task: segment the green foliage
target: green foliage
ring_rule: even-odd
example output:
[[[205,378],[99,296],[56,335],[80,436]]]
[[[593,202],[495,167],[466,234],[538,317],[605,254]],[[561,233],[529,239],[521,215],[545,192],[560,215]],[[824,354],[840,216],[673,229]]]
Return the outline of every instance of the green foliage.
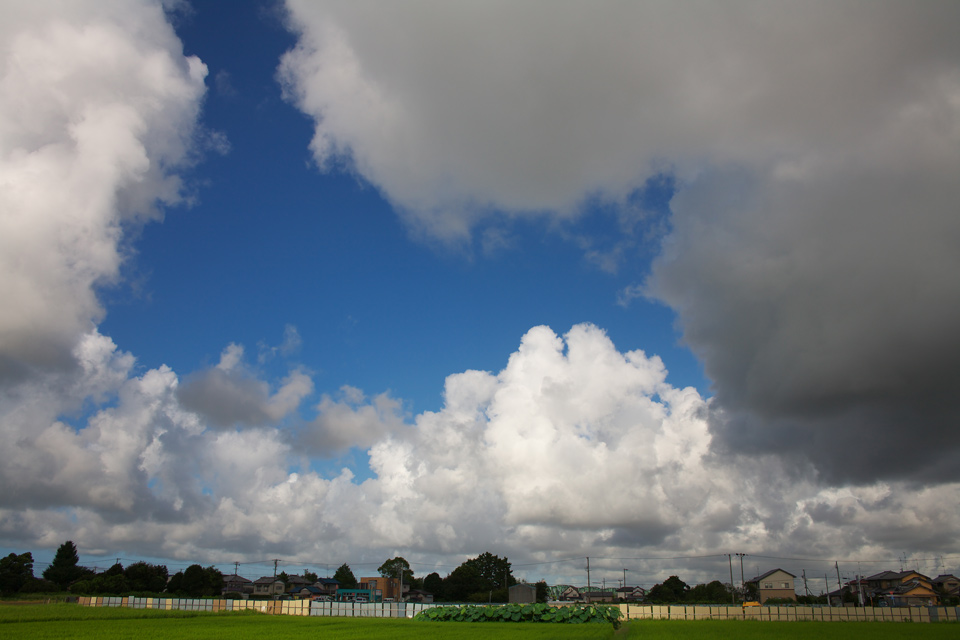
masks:
[[[134,592],[149,592],[158,593],[163,591],[166,587],[168,575],[167,567],[163,565],[154,565],[141,561],[129,565],[124,571],[124,576],[128,583],[130,590]]]
[[[443,582],[443,597],[449,601],[461,601],[484,602],[490,599],[504,603],[508,598],[507,588],[518,583],[511,573],[511,565],[507,557],[501,558],[486,551],[479,556],[465,561],[452,572]]]
[[[408,561],[401,557],[396,557],[386,561],[377,569],[381,576],[388,578],[400,578],[402,573],[402,579],[405,584],[410,584],[414,574],[410,567]]]
[[[732,589],[729,584],[725,584],[717,580],[715,580],[707,584],[699,584],[689,590],[686,595],[686,602],[690,603],[707,604],[730,604],[732,601]]]
[[[94,572],[78,566],[79,556],[76,547],[72,541],[67,541],[59,547],[51,564],[42,574],[44,578],[58,585],[62,590],[66,590],[74,582],[80,579],[92,576]]]
[[[670,576],[666,581],[651,588],[647,595],[647,601],[658,604],[665,603],[679,603],[685,601],[689,590],[689,586],[676,576]]]
[[[463,563],[455,569],[444,581],[444,594],[447,599],[453,601],[464,601],[468,599],[472,593],[478,592],[482,588],[482,584],[478,569],[474,566],[466,563]]]
[[[32,553],[18,554],[11,553],[5,558],[0,559],[0,595],[11,595],[20,591],[27,584],[34,579]]]
[[[580,624],[587,623],[611,623],[615,629],[620,627],[621,610],[614,606],[577,604],[557,607],[541,603],[534,604],[512,604],[497,606],[479,606],[469,605],[431,608],[418,614],[414,619],[425,621],[478,622],[531,622]]]
[[[547,584],[544,580],[535,583],[536,593],[536,601],[539,603],[546,603],[549,598],[549,588]]]
[[[434,595],[436,601],[440,601],[443,599],[444,589],[443,579],[436,572],[432,572],[423,579],[423,589],[428,592]]]
[[[339,588],[348,589],[353,589],[357,588],[357,580],[350,567],[345,563],[337,569],[333,577],[339,582]]]
[[[91,578],[77,581],[70,586],[71,592],[80,595],[121,595],[130,591],[130,587],[123,574],[112,574],[104,573]]]
[[[189,566],[184,572],[179,572],[172,577],[167,586],[168,592],[189,597],[199,597],[219,595],[223,587],[223,577],[221,572],[212,566],[204,568],[197,564]]]
[[[303,578],[308,581],[312,584],[317,582],[319,578],[317,574],[306,570],[303,573]]]
[[[768,598],[764,603],[765,605],[774,606],[790,605],[794,605],[798,604],[796,600],[789,598]]]

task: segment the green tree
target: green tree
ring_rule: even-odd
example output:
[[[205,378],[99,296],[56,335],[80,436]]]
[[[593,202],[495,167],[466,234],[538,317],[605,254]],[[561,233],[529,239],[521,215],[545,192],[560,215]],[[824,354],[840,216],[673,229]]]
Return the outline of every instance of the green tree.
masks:
[[[34,579],[32,554],[28,552],[20,555],[12,553],[0,560],[0,595],[11,595],[21,591],[25,585]]]
[[[62,590],[66,590],[72,582],[85,577],[92,577],[93,572],[78,565],[79,559],[77,549],[72,541],[67,541],[59,547],[51,564],[42,574],[44,578],[53,582]]]
[[[289,588],[289,575],[284,571],[277,575],[277,579],[283,582],[285,589]]]
[[[647,599],[653,603],[677,603],[685,601],[689,586],[676,576],[670,576],[664,583],[655,585],[647,594]]]
[[[476,566],[465,562],[456,568],[443,582],[444,592],[445,596],[448,600],[458,602],[467,601],[472,594],[478,593],[483,590],[485,583]]]
[[[698,584],[689,591],[686,598],[688,602],[710,604],[727,604],[731,602],[731,589],[729,585],[716,580],[706,584]]]
[[[312,572],[304,570],[303,574],[303,578],[308,581],[312,584],[318,582],[318,575]]]
[[[357,588],[357,580],[350,567],[345,563],[335,571],[334,578],[339,582],[339,588],[346,589],[353,589]]]
[[[168,584],[168,591],[191,597],[198,597],[219,595],[223,587],[223,577],[221,572],[212,566],[205,568],[198,564],[193,564],[183,572],[179,572],[173,576]]]
[[[163,591],[167,584],[168,572],[167,567],[163,565],[154,565],[141,561],[129,565],[124,571],[124,575],[129,585],[131,591],[138,592],[144,592],[159,593]]]
[[[434,594],[434,601],[443,601],[444,591],[443,579],[435,572],[426,575],[423,581],[423,589],[429,593]]]
[[[402,579],[405,584],[411,584],[412,579],[414,574],[410,567],[409,563],[402,557],[396,557],[386,561],[377,569],[381,576],[389,578],[400,578],[402,573]]]
[[[477,557],[465,562],[472,565],[477,569],[482,581],[481,590],[487,590],[504,589],[517,583],[511,573],[511,564],[506,557],[501,558],[486,551]]]
[[[546,581],[542,580],[535,583],[536,591],[536,601],[539,603],[546,603],[549,598],[549,588]]]

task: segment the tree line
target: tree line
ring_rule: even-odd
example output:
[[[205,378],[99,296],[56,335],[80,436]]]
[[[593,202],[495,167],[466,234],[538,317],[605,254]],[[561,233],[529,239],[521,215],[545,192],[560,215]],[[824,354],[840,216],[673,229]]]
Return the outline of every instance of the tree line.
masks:
[[[0,559],[0,595],[69,591],[73,593],[87,595],[155,594],[164,593],[189,597],[220,596],[224,585],[223,574],[213,566],[205,567],[195,564],[171,576],[166,566],[137,562],[124,567],[119,561],[108,569],[99,573],[79,565],[78,549],[72,541],[67,541],[59,547],[51,563],[38,579],[33,572],[33,558],[31,553],[13,554]],[[404,585],[433,594],[435,602],[508,602],[508,587],[518,584],[508,559],[486,552],[462,563],[445,577],[433,572],[423,577],[416,577],[406,558],[398,557],[385,561],[377,570],[381,577],[402,578]],[[333,575],[343,589],[358,589],[358,581],[348,564],[343,563]],[[541,581],[536,584],[538,602],[546,602],[548,593],[547,582]],[[303,577],[312,584],[319,579],[315,573],[305,571]],[[289,576],[282,572],[276,577],[289,586]]]
[[[402,575],[403,583],[413,590],[420,590],[433,594],[435,602],[507,602],[509,598],[508,588],[519,583],[512,573],[511,564],[507,557],[502,557],[486,552],[474,558],[466,560],[445,577],[433,572],[423,577],[416,577],[407,560],[401,557],[396,557],[383,563],[377,570],[382,577],[399,579]],[[341,588],[350,589],[358,587],[358,581],[348,564],[342,564],[333,575]],[[546,582],[541,581],[536,584],[538,602],[546,602],[548,591]]]
[[[644,601],[651,604],[724,604],[739,603],[745,601],[756,601],[759,597],[755,583],[747,583],[742,590],[730,584],[715,580],[706,584],[701,584],[691,587],[677,576],[670,576],[667,580],[651,588],[646,594]],[[789,600],[790,603],[803,604],[825,604],[825,596],[797,596],[797,600]],[[777,598],[766,602],[770,604],[782,603]]]
[[[196,563],[170,577],[166,566],[139,561],[125,567],[118,562],[105,571],[99,573],[79,565],[79,556],[75,544],[69,540],[59,547],[51,563],[42,573],[42,578],[34,577],[32,553],[10,554],[0,560],[0,595],[6,596],[18,594],[63,592],[68,590],[74,593],[95,595],[144,594],[157,594],[165,592],[169,594],[193,597],[220,595],[223,585],[223,577],[220,571],[213,567],[203,567]]]

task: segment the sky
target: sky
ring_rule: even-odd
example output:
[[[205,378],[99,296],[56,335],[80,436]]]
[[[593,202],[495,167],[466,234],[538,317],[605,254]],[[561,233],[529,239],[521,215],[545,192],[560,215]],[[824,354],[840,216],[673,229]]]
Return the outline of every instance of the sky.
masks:
[[[960,571],[960,332],[960,5],[954,2],[476,2],[31,0],[0,9],[0,552],[33,552],[39,572],[63,541],[72,539],[89,567],[145,558],[179,569],[196,562],[255,578],[281,568],[329,573],[345,561],[365,576],[387,559],[402,554],[419,575],[442,574],[485,551],[508,557],[522,579],[585,585],[588,557],[593,584],[621,579],[648,586],[676,574],[691,584],[730,577],[729,554],[746,553],[746,578],[780,566],[798,575],[913,568],[932,574]]]

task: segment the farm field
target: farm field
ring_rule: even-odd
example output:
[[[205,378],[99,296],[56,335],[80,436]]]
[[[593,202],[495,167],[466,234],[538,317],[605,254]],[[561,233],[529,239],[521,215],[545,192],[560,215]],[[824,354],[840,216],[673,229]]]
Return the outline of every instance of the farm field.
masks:
[[[851,637],[868,637],[872,640],[916,639],[933,640],[955,638],[960,630],[958,623],[926,623],[705,621],[632,621],[616,632],[608,625],[563,625],[524,623],[446,623],[385,619],[273,616],[250,612],[226,612],[216,613],[79,607],[71,604],[32,605],[0,605],[0,638],[103,640],[122,639],[152,640],[205,639],[257,640],[281,635],[320,634],[327,640],[450,638],[456,640],[474,640],[522,638],[569,640],[642,637],[646,640],[711,640],[765,638],[792,639],[845,640]]]

